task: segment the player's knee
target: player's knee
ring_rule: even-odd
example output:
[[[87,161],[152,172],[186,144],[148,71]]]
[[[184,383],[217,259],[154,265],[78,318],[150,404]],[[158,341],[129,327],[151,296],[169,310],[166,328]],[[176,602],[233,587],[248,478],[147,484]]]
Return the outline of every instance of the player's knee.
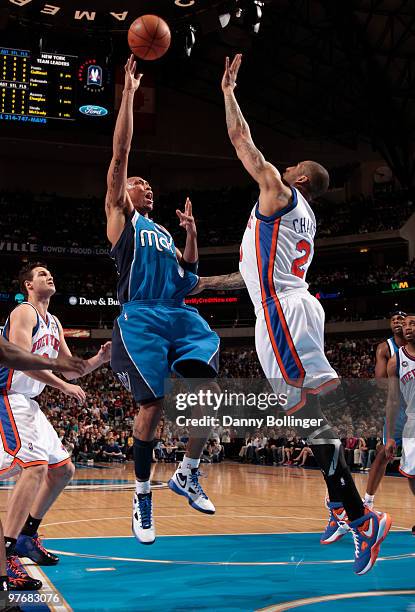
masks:
[[[43,465],[32,466],[24,469],[22,476],[25,478],[23,479],[32,481],[32,486],[40,486],[41,483],[47,475],[48,469],[47,465],[41,464]]]
[[[75,472],[75,467],[71,460],[70,462],[67,463],[56,468],[49,469],[48,476],[49,480],[63,482],[67,483],[71,481],[73,477]]]
[[[412,493],[415,495],[415,478],[408,478],[408,481],[409,487]]]
[[[163,409],[163,400],[154,400],[151,402],[140,404],[140,409],[134,420],[133,431],[134,438],[145,439],[150,435],[157,426],[162,415]]]

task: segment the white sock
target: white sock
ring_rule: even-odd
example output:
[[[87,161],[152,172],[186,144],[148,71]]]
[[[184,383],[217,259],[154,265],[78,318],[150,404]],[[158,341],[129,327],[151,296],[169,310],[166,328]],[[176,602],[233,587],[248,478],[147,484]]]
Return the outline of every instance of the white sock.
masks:
[[[370,495],[367,493],[365,493],[364,502],[365,503],[369,503],[373,504],[375,495]]]
[[[139,494],[143,494],[150,493],[151,488],[150,485],[150,481],[140,481],[136,480],[136,493]]]
[[[194,459],[190,458],[185,455],[183,459],[179,468],[179,470],[190,469],[194,469],[199,467],[200,462],[200,458],[196,459]]]

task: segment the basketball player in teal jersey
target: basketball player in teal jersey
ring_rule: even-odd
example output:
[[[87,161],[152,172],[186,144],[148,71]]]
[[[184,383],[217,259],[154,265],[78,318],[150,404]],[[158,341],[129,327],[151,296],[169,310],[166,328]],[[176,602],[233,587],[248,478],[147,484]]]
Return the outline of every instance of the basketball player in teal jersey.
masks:
[[[392,313],[390,321],[390,325],[392,332],[392,336],[377,346],[376,355],[375,376],[380,388],[387,389],[387,368],[388,362],[406,343],[403,333],[403,323],[407,313],[400,311]],[[367,507],[372,508],[374,504],[374,496],[385,473],[389,459],[386,454],[384,445],[378,449],[374,462],[371,465],[364,502]],[[406,420],[405,407],[401,405],[399,416],[397,421],[394,435],[396,444],[402,445],[402,431]],[[386,444],[386,435],[384,431],[384,444]]]
[[[140,408],[134,423],[134,451],[136,490],[134,497],[132,526],[135,537],[144,544],[152,544],[155,540],[150,483],[150,471],[155,433],[162,411],[165,379],[173,372],[185,378],[202,379],[215,379],[218,366],[219,339],[196,310],[185,305],[184,299],[198,283],[197,269],[198,257],[196,228],[192,213],[191,202],[187,200],[184,213],[177,211],[181,225],[187,232],[186,244],[183,256],[175,247],[172,237],[167,230],[150,219],[153,208],[153,194],[150,184],[141,177],[127,178],[127,166],[133,131],[133,98],[140,84],[141,74],[136,75],[136,64],[132,55],[125,66],[125,84],[113,140],[113,156],[108,173],[108,186],[105,207],[107,219],[107,236],[112,245],[111,256],[115,261],[119,275],[118,295],[122,310],[114,325],[111,365],[121,381],[132,393]],[[183,462],[169,482],[169,486],[175,493],[185,496],[192,507],[204,513],[213,514],[216,510],[198,482],[200,456],[206,437],[190,438]]]

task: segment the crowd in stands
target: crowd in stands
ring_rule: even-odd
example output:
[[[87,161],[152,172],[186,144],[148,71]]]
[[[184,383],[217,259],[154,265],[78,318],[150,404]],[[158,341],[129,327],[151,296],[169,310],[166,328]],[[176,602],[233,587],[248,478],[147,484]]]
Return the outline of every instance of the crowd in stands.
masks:
[[[403,191],[385,191],[372,196],[359,196],[341,204],[324,202],[324,198],[318,202],[314,203],[313,207],[318,223],[318,238],[367,233],[392,230],[401,227],[415,210],[415,205],[408,197],[407,193]]]
[[[396,266],[386,264],[385,266],[369,266],[354,268],[351,266],[336,267],[325,271],[319,271],[318,261],[313,264],[307,277],[311,291],[324,289],[325,287],[342,289],[350,287],[366,287],[378,285],[380,283],[387,283],[403,279],[408,280],[415,280],[415,258],[411,262]]]
[[[56,389],[47,386],[38,401],[75,461],[91,464],[95,462],[123,462],[133,458],[133,436],[132,427],[136,407],[130,395],[113,374],[107,365],[81,379],[80,383],[88,398],[83,406],[79,406],[76,400],[65,396]],[[329,361],[345,379],[341,396],[336,395],[325,404],[324,412],[343,440],[350,465],[369,467],[381,435],[383,419],[383,403],[372,384],[374,357],[377,339],[365,339],[351,340],[329,340],[326,347]],[[202,461],[214,463],[222,461],[226,457],[238,457],[243,461],[257,463],[299,465],[312,464],[312,455],[305,442],[298,439],[294,430],[271,428],[248,432],[224,427],[214,429],[203,451]],[[188,430],[165,418],[158,429],[154,451],[154,461],[171,462],[179,460],[183,455],[189,435]],[[220,378],[257,378],[263,375],[254,349],[244,347],[236,349],[225,349],[221,356]]]
[[[91,197],[77,199],[50,194],[33,194],[29,192],[0,192],[0,205],[3,212],[0,224],[3,240],[75,247],[108,248],[103,207],[103,198]],[[181,191],[160,195],[156,201],[154,215],[157,221],[169,229],[179,244],[184,241],[184,235],[178,226],[175,210],[183,207],[187,196],[191,196],[198,228],[198,241],[200,246],[213,246],[240,243],[249,213],[257,198],[257,186],[250,185],[246,187],[231,187],[219,190]],[[318,226],[317,237],[322,238],[332,236],[381,231],[399,228],[414,211],[415,207],[405,191],[390,191],[371,197],[362,196],[340,204],[322,200],[313,204]],[[241,210],[245,210],[247,214],[241,214]]]
[[[341,291],[349,288],[362,290],[374,287],[380,283],[387,283],[405,280],[415,280],[415,258],[411,262],[398,265],[373,266],[357,267],[352,266],[332,267],[328,270],[322,270],[321,261],[315,260],[309,272],[307,278],[312,293],[317,293],[323,291]],[[90,267],[82,269],[81,274],[76,262],[71,270],[67,270],[67,261],[64,270],[55,260],[51,266],[55,279],[57,293],[67,296],[73,295],[92,296],[115,296],[118,277],[114,266],[109,260],[107,265],[96,269]],[[0,292],[16,294],[20,291],[18,279],[18,273],[22,263],[17,260],[10,264],[0,272]],[[378,318],[375,313],[373,318]],[[345,320],[347,316],[340,319]]]

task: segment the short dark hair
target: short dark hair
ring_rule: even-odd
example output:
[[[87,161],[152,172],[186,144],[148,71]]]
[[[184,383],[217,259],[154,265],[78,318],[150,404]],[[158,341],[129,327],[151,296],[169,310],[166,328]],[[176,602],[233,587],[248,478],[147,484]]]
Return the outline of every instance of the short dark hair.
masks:
[[[392,319],[393,317],[398,316],[405,318],[405,317],[409,315],[403,311],[398,310],[396,311],[391,312],[390,318]]]
[[[405,318],[410,317],[415,317],[415,313],[407,313],[406,315],[405,313]]]
[[[311,199],[314,199],[326,193],[329,187],[330,180],[328,172],[324,166],[316,162],[308,160],[301,162],[302,170],[309,180],[308,191]]]
[[[27,264],[20,270],[18,278],[21,291],[26,297],[28,294],[27,290],[24,282],[33,280],[33,271],[35,268],[42,267],[48,269],[47,263],[39,261],[34,261],[36,262],[31,262]]]

